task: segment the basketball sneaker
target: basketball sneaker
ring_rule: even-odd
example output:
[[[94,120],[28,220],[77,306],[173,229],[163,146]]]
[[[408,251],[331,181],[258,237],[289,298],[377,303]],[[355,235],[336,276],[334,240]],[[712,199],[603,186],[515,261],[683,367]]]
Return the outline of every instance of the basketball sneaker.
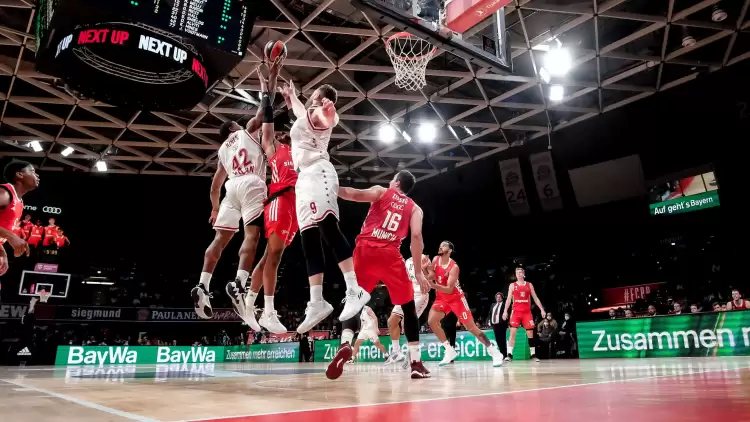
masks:
[[[503,356],[501,352],[496,348],[494,346],[487,348],[487,350],[488,354],[492,357],[493,365],[494,367],[498,367],[503,365]]]
[[[512,362],[513,358],[513,355],[511,353],[507,353],[509,354],[505,357],[504,361],[507,362]]]
[[[261,331],[261,326],[259,325],[255,315],[256,315],[255,301],[258,295],[250,290],[248,289],[246,292],[244,299],[245,311],[245,317],[243,319],[253,331]]]
[[[349,288],[346,293],[344,307],[339,317],[339,321],[346,321],[356,316],[369,301],[372,296],[358,285],[357,288]]]
[[[534,362],[540,362],[540,360],[537,356],[536,354],[532,355],[531,354],[530,360],[532,360]]]
[[[238,316],[247,323],[249,324],[245,306],[245,296],[246,292],[238,278],[234,281],[230,282],[225,286],[225,290],[231,301],[233,307]]]
[[[270,312],[263,312],[259,321],[260,325],[265,328],[270,332],[276,334],[280,334],[288,332],[286,328],[279,320],[277,312],[275,310]]]
[[[384,364],[385,365],[389,365],[397,363],[403,361],[407,360],[406,359],[405,355],[398,350],[390,353],[387,358]]]
[[[453,347],[448,347],[450,348],[444,348],[444,358],[440,361],[439,366],[443,366],[449,364],[453,362],[457,356],[457,353]]]
[[[411,378],[414,379],[430,378],[430,372],[426,369],[421,361],[411,361]]]
[[[298,326],[297,331],[300,334],[308,332],[316,325],[322,321],[333,312],[333,306],[325,301],[318,301],[316,302],[308,302],[305,312],[305,320]]]
[[[205,319],[211,319],[213,315],[212,307],[210,301],[212,294],[206,290],[204,284],[199,284],[193,288],[191,292],[191,296],[193,300],[194,305],[194,309],[196,313],[200,318]]]
[[[353,349],[349,343],[344,343],[340,345],[340,346],[336,354],[333,359],[329,364],[326,370],[326,377],[329,379],[334,380],[339,378],[343,372],[345,362],[349,361],[353,355]]]

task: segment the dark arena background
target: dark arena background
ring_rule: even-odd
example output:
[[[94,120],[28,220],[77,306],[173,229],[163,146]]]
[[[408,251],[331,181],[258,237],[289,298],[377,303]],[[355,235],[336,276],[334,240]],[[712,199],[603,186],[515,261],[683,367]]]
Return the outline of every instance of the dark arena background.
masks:
[[[0,281],[0,419],[183,421],[497,421],[504,418],[528,421],[750,421],[750,318],[742,199],[745,162],[741,149],[750,134],[750,0],[517,0],[511,1],[453,0],[432,21],[432,1],[368,0],[0,0],[0,165],[23,159],[35,167],[40,186],[23,196],[24,211],[16,231],[30,252],[17,258],[6,241],[9,268]],[[456,245],[451,256],[460,267],[460,286],[477,325],[510,361],[494,368],[487,348],[451,316],[441,322],[451,344],[443,346],[427,323],[434,292],[420,321],[420,357],[432,377],[414,380],[400,364],[384,365],[387,355],[366,341],[337,381],[323,376],[341,344],[342,326],[337,317],[347,288],[332,251],[325,247],[324,298],[337,310],[303,336],[297,333],[311,295],[299,232],[282,254],[274,306],[288,333],[255,332],[236,314],[223,287],[237,275],[242,231],[226,247],[211,280],[213,319],[201,319],[194,310],[191,289],[198,284],[206,249],[213,239],[209,193],[222,142],[218,127],[232,119],[244,126],[260,107],[258,70],[268,74],[263,46],[278,39],[287,44],[279,83],[293,81],[303,103],[324,83],[337,89],[339,122],[327,148],[342,187],[386,186],[398,171],[409,170],[418,181],[410,196],[422,209],[425,253],[434,259],[443,240]],[[534,303],[532,341],[519,330],[515,346],[508,350],[510,331],[501,311],[517,267],[523,267],[547,315]],[[402,31],[439,48],[425,61],[424,85],[410,91],[396,86],[391,36]],[[368,212],[368,204],[339,200],[340,229],[353,247]],[[381,343],[390,351],[387,321],[393,306],[386,286],[379,285],[368,304],[377,316]],[[276,131],[289,131],[296,118],[277,97],[273,105]],[[459,353],[454,363],[440,365],[446,346]],[[417,62],[426,58],[414,51],[407,61],[418,77]],[[404,259],[411,256],[409,236],[400,247]],[[267,242],[262,235],[254,262],[260,259]],[[53,293],[40,302],[40,290]]]

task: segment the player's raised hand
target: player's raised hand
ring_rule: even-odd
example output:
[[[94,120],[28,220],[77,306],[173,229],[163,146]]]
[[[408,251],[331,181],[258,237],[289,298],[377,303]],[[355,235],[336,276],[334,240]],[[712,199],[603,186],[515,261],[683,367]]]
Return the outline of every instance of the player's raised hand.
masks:
[[[218,209],[212,209],[209,220],[209,224],[213,225],[216,221],[218,216]]]
[[[504,320],[504,321],[508,319],[508,314],[505,310],[502,315],[502,320]]]
[[[19,257],[25,253],[28,257],[30,254],[30,249],[28,243],[24,240],[17,236],[9,236],[8,242],[13,249],[15,257]]]

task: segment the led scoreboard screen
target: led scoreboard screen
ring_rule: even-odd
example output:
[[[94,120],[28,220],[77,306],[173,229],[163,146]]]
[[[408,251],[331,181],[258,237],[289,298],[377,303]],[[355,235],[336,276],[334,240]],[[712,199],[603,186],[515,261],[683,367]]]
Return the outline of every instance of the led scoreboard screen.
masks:
[[[170,32],[204,40],[213,47],[242,56],[247,46],[248,33],[247,28],[248,6],[251,0],[244,1],[232,0],[107,0],[107,7],[118,7],[123,15],[132,19]]]

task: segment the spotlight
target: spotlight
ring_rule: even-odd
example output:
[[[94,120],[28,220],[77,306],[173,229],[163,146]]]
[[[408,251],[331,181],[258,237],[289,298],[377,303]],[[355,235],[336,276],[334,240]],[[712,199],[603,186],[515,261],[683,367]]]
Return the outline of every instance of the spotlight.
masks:
[[[551,76],[549,72],[547,71],[545,67],[541,67],[539,71],[540,78],[546,83],[549,83],[551,80]]]
[[[388,143],[395,141],[396,131],[390,122],[380,127],[379,132],[379,136],[382,141]]]
[[[560,101],[563,99],[564,93],[564,87],[560,85],[552,85],[549,89],[549,99],[552,101]]]
[[[711,17],[712,21],[717,22],[721,22],[725,20],[728,16],[728,15],[724,10],[720,8],[718,4],[713,6],[713,9]]]
[[[546,53],[544,61],[544,67],[551,76],[556,76],[560,77],[565,75],[572,67],[572,60],[569,51],[565,48],[560,47],[558,48],[551,48],[549,52]]]
[[[72,147],[68,147],[64,149],[61,154],[66,157],[70,155],[74,152],[74,149]]]
[[[431,124],[421,124],[418,130],[418,136],[420,140],[424,142],[430,142],[434,141],[437,135],[437,130],[435,126]]]
[[[100,161],[102,160],[98,161],[97,160],[96,167],[99,172],[106,172],[107,170],[107,165],[105,161]]]
[[[696,40],[693,36],[688,34],[689,35],[685,35],[682,39],[682,44],[681,42],[682,47],[688,47],[692,46],[696,44]]]
[[[29,142],[28,146],[35,152],[39,152],[43,151],[43,149],[39,142],[39,141],[34,140],[36,141],[33,141]]]

